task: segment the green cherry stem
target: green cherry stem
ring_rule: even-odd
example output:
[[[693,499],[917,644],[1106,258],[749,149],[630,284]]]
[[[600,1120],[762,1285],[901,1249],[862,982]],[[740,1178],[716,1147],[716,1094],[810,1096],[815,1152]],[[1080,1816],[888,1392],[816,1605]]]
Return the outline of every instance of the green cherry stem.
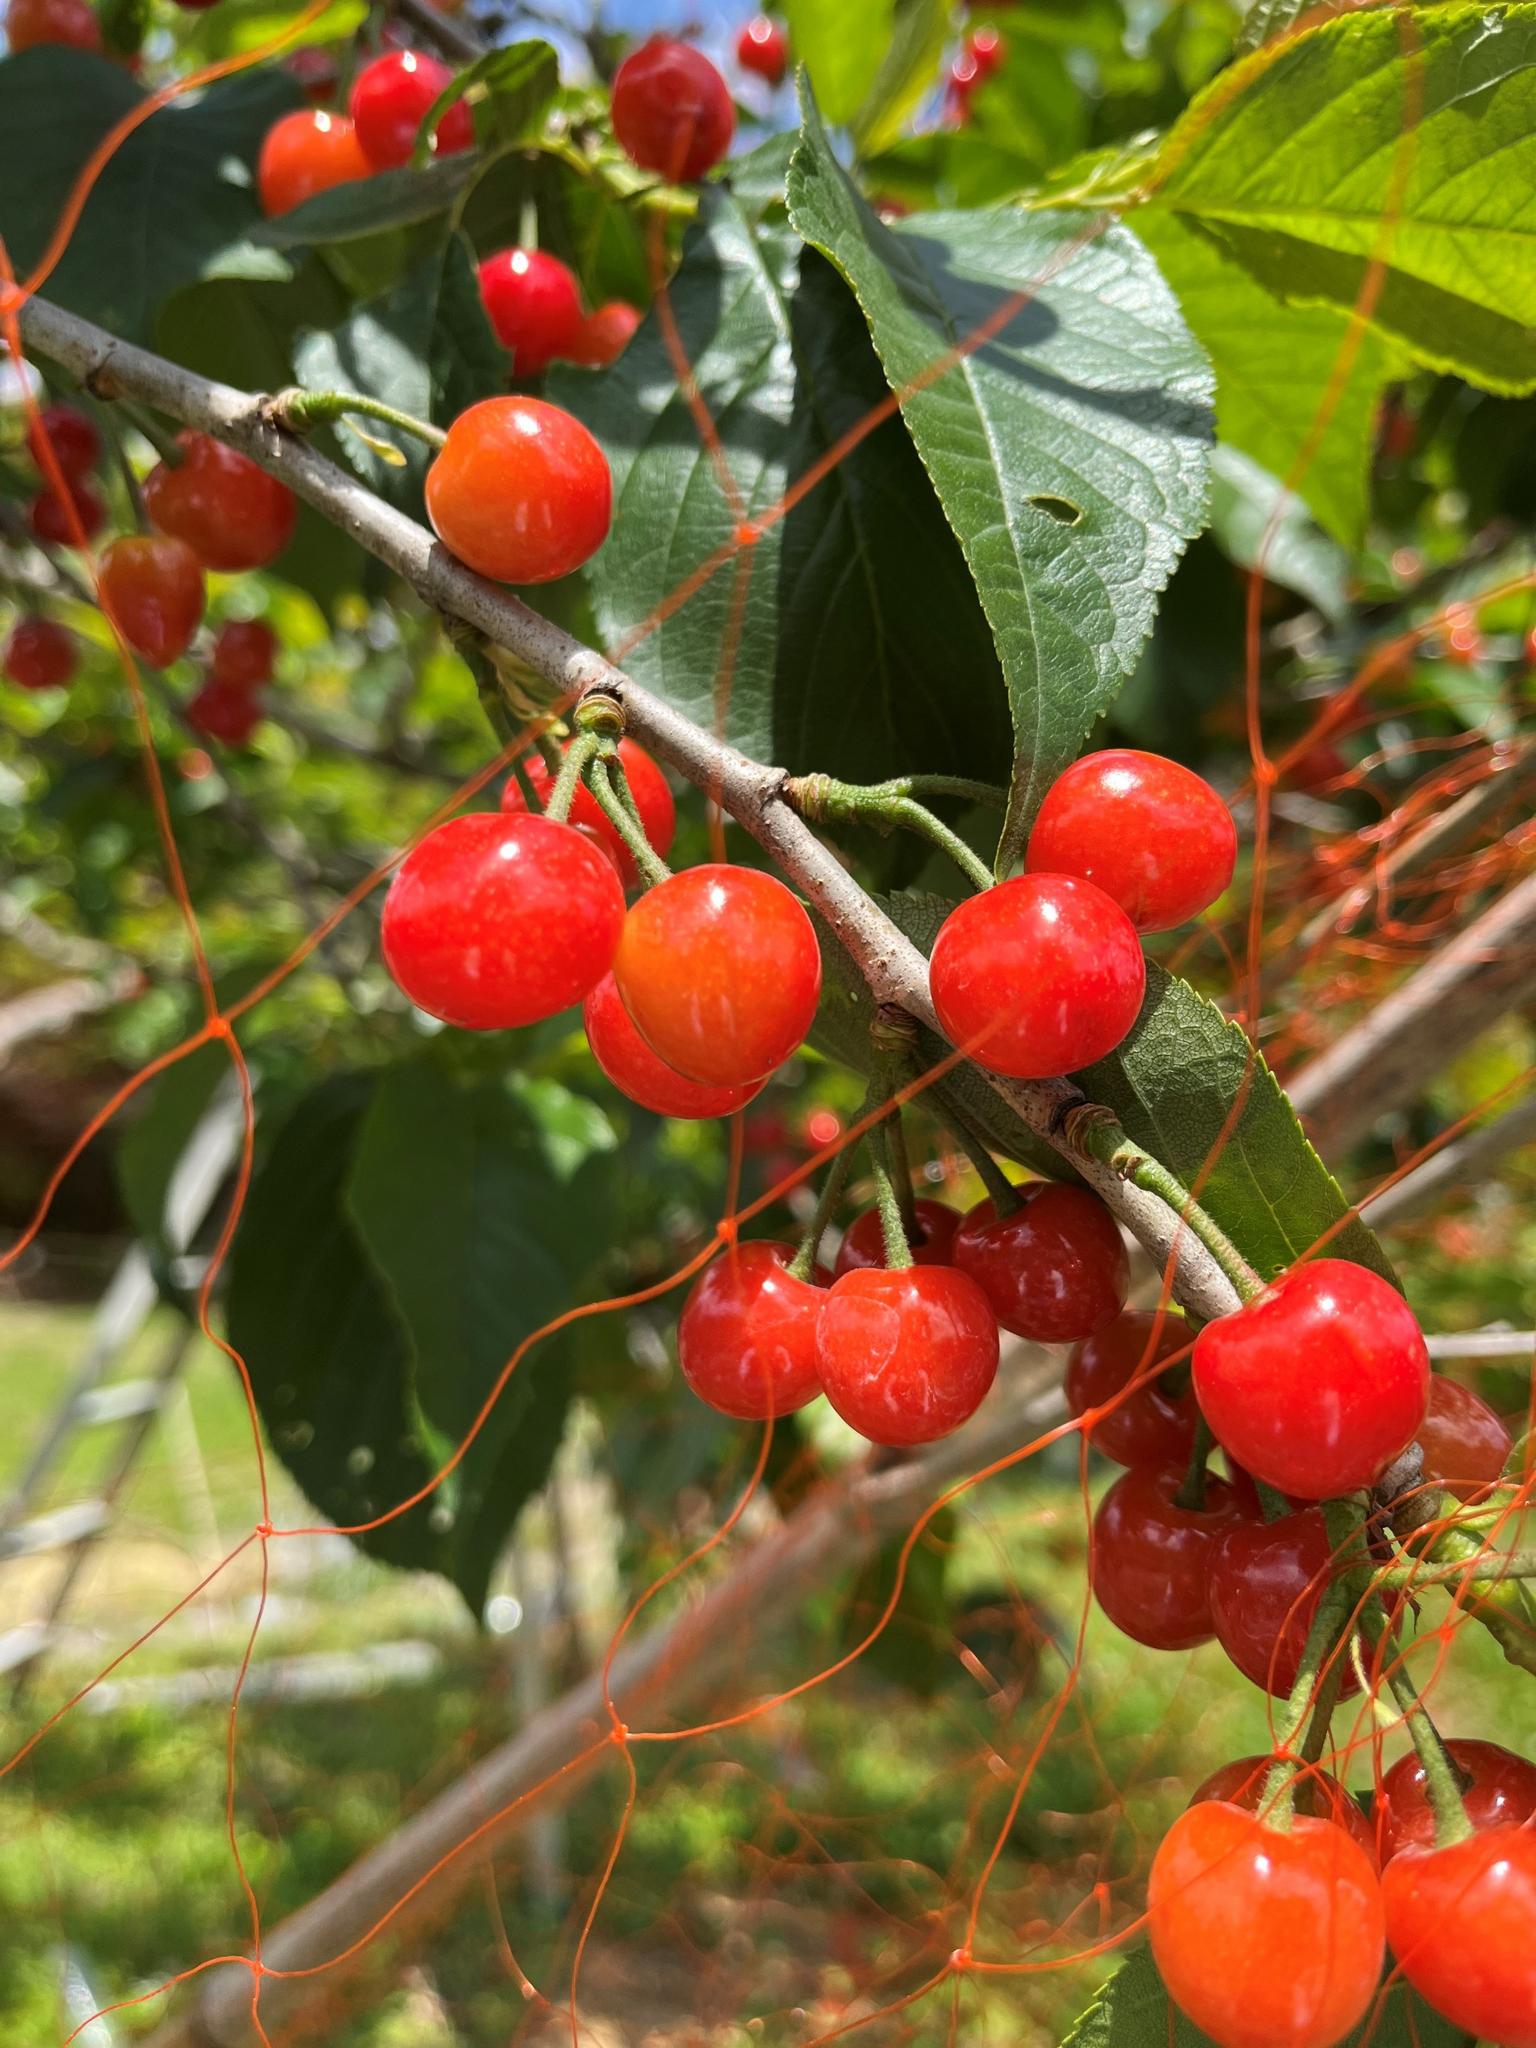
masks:
[[[307,432],[320,425],[337,423],[351,414],[376,419],[439,449],[444,446],[447,438],[444,431],[399,409],[363,395],[337,392],[315,392],[294,389],[278,394],[272,403],[273,414],[281,424],[298,433]]]
[[[1294,1814],[1295,1787],[1301,1761],[1295,1747],[1315,1706],[1323,1702],[1326,1667],[1339,1664],[1343,1638],[1349,1630],[1356,1601],[1353,1570],[1336,1570],[1319,1600],[1299,1662],[1297,1676],[1276,1731],[1275,1756],[1259,1806],[1269,1823],[1286,1832]],[[1346,1501],[1329,1501],[1322,1507],[1335,1560],[1359,1552],[1364,1519],[1359,1507]]]
[[[898,1197],[889,1157],[889,1124],[872,1127],[866,1139],[873,1169],[887,1265],[890,1270],[906,1270],[914,1265],[907,1226]]]
[[[855,1149],[852,1144],[845,1144],[834,1157],[820,1191],[811,1221],[789,1266],[790,1273],[798,1279],[810,1281],[815,1271],[823,1238],[842,1195],[850,1171]]]
[[[102,402],[101,410],[105,418],[114,413],[129,422],[133,428],[156,452],[162,462],[169,468],[178,467],[185,458],[185,451],[177,441],[175,429],[163,425],[149,410],[125,398]]]
[[[911,799],[903,799],[894,806],[893,815],[897,823],[927,838],[947,855],[978,891],[990,888],[995,880],[991,868],[952,829],[924,806]]]
[[[1020,1205],[1017,1190],[998,1164],[987,1143],[946,1083],[929,1083],[928,1094],[937,1112],[958,1141],[993,1203],[995,1215],[999,1217],[1013,1213]]]
[[[599,751],[590,762],[587,779],[593,797],[628,849],[645,886],[650,887],[669,878],[671,871],[650,844],[631,806],[615,784],[614,763]],[[572,752],[584,742],[582,735],[572,745]]]
[[[1462,1780],[1396,1648],[1396,1629],[1387,1623],[1375,1601],[1361,1608],[1360,1630],[1374,1656],[1386,1651],[1383,1667],[1386,1681],[1401,1712],[1424,1775],[1425,1787],[1434,1816],[1436,1848],[1445,1848],[1470,1837],[1473,1831],[1462,1800]]]
[[[900,779],[905,784],[905,793],[912,796],[952,797],[990,808],[1007,809],[1008,791],[1002,787],[959,777],[936,774],[914,774]]]
[[[559,770],[545,807],[545,816],[560,822],[567,822],[574,797],[588,767],[593,761],[602,743],[596,733],[577,734],[565,749]]]
[[[1195,1512],[1203,1511],[1206,1504],[1206,1486],[1208,1461],[1215,1446],[1215,1437],[1201,1414],[1197,1419],[1195,1436],[1188,1469],[1173,1498],[1176,1506]]]
[[[887,833],[898,827],[916,832],[944,851],[978,891],[990,887],[995,879],[989,866],[947,825],[923,805],[913,799],[912,791],[920,779],[929,787],[941,778],[898,777],[876,785],[854,785],[820,773],[788,780],[783,792],[801,814],[813,822],[863,822]],[[933,788],[933,794],[947,793]]]

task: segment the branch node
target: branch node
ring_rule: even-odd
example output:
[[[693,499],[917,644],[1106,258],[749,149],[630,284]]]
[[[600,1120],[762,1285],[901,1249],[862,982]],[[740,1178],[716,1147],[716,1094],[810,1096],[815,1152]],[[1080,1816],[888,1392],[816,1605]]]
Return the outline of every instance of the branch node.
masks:
[[[1092,1145],[1091,1134],[1094,1130],[1112,1127],[1118,1129],[1118,1119],[1113,1111],[1104,1105],[1091,1102],[1080,1095],[1075,1103],[1065,1104],[1052,1116],[1052,1129],[1059,1133],[1072,1153],[1084,1161],[1096,1160],[1099,1156]],[[1129,1164],[1123,1167],[1117,1163],[1116,1168],[1123,1178],[1129,1179],[1132,1168]]]
[[[595,734],[604,739],[619,740],[627,729],[623,706],[615,695],[603,690],[595,690],[581,699],[571,715],[571,721],[576,730]]]

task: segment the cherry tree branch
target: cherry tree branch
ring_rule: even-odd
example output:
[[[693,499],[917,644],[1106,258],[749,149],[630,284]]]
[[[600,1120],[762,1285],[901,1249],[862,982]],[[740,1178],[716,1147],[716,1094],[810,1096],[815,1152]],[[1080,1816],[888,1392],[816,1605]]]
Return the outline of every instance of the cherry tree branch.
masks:
[[[214,382],[130,344],[42,299],[32,298],[19,311],[26,346],[67,369],[98,399],[131,398],[223,440],[253,458],[415,588],[424,600],[518,658],[569,701],[600,690],[622,704],[628,729],[720,804],[803,890],[853,960],[878,1004],[896,1006],[937,1032],[925,956],[878,907],[787,801],[785,770],[757,763],[709,734],[506,590],[478,576],[449,554],[426,528],[392,507],[275,420],[271,399]],[[1167,1203],[1074,1148],[1062,1130],[1063,1117],[1081,1098],[1067,1081],[1014,1082],[988,1076],[991,1086],[1035,1132],[1070,1161],[1161,1267],[1171,1267],[1176,1297],[1207,1319],[1233,1311],[1238,1297],[1216,1261]]]

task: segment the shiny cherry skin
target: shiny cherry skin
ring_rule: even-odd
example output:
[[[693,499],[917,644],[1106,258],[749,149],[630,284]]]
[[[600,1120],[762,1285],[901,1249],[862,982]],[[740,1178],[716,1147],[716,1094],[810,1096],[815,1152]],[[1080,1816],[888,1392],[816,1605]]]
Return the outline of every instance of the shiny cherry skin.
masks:
[[[257,191],[263,213],[270,218],[286,214],[324,191],[370,176],[373,168],[360,145],[353,122],[347,117],[311,107],[283,115],[266,134],[257,161]]]
[[[788,38],[785,27],[760,13],[747,22],[740,31],[736,43],[737,62],[743,70],[762,78],[769,86],[776,87],[784,80],[788,65]]]
[[[613,81],[612,118],[615,137],[632,161],[677,183],[699,180],[725,156],[734,132],[735,114],[727,84],[709,59],[689,45],[655,36],[625,59]]]
[[[12,54],[39,45],[59,45],[99,53],[102,48],[100,24],[95,11],[83,0],[10,0],[4,19],[4,29]]]
[[[103,606],[125,641],[151,668],[162,669],[185,653],[203,617],[206,600],[205,574],[197,557],[185,543],[167,535],[125,536],[113,542],[100,559],[99,578]]]
[[[1464,1502],[1478,1498],[1501,1477],[1512,1449],[1511,1433],[1493,1409],[1470,1387],[1437,1373],[1431,1379],[1427,1412],[1416,1434],[1423,1456],[1422,1481],[1440,1484]]]
[[[586,997],[584,1007],[584,1023],[589,1046],[604,1075],[628,1098],[658,1115],[689,1120],[707,1120],[728,1116],[759,1093],[763,1082],[727,1087],[693,1081],[671,1069],[646,1045],[629,1017],[610,972]]]
[[[1028,874],[1008,880],[961,902],[946,918],[933,949],[929,974],[933,1000],[945,1035],[983,1067],[1018,1078],[1047,1078],[1085,1067],[1116,1049],[1134,1025],[1145,990],[1145,963],[1134,927],[1121,909],[1093,883],[1071,876]]]
[[[1128,748],[1090,754],[1066,769],[1047,793],[1030,837],[1027,861],[1029,871],[1076,875],[1095,883],[1122,908],[1139,933],[1162,931],[1186,922],[1214,903],[1230,884],[1237,855],[1237,832],[1228,806],[1206,781],[1177,762]]]
[[[87,543],[100,533],[107,520],[107,506],[89,478],[66,478],[69,487],[68,501],[47,487],[32,501],[27,514],[28,527],[34,538],[45,545],[72,547],[79,545],[75,529],[77,523]]]
[[[1346,1829],[1326,1819],[1297,1814],[1284,1834],[1229,1801],[1201,1801],[1174,1821],[1153,1859],[1148,1892],[1149,1934],[1158,1969],[1176,2005],[1221,2048],[1333,2048],[1368,2012],[1378,1988],[1386,1941],[1381,1883],[1367,1853]]]
[[[397,984],[417,1007],[448,1023],[479,1031],[520,1027],[549,1017],[582,1000],[610,968],[624,917],[623,892],[611,862],[579,830],[541,815],[478,813],[456,817],[430,831],[405,857],[390,885],[381,920],[384,960]]]
[[[1176,1313],[1126,1312],[1074,1348],[1065,1374],[1065,1393],[1070,1412],[1078,1417],[1113,1402],[1087,1432],[1091,1448],[1126,1467],[1165,1464],[1184,1467],[1192,1453],[1199,1416],[1191,1388],[1174,1388],[1157,1367],[1180,1352],[1187,1356],[1193,1339],[1186,1323]]]
[[[1411,1310],[1391,1283],[1349,1260],[1320,1259],[1292,1268],[1235,1313],[1208,1325],[1196,1340],[1192,1366],[1196,1397],[1220,1445],[1254,1477],[1296,1498],[1322,1501],[1368,1485],[1414,1437],[1427,1411],[1431,1370],[1423,1337]]]
[[[964,1218],[954,1241],[953,1262],[979,1283],[1002,1327],[1019,1336],[1040,1343],[1075,1343],[1107,1327],[1123,1309],[1129,1284],[1129,1261],[1117,1224],[1101,1200],[1085,1188],[1041,1181],[1018,1188],[1018,1207],[999,1218],[989,1198],[974,1206]]]
[[[621,996],[641,1035],[667,1064],[693,1079],[737,1086],[765,1078],[803,1044],[815,1015],[821,987],[821,959],[815,931],[805,910],[783,883],[762,871],[725,864],[704,864],[676,874],[644,893],[627,916],[613,969]]]
[[[73,635],[53,621],[39,617],[24,617],[16,623],[7,639],[0,661],[0,670],[10,682],[23,689],[37,691],[61,687],[71,680],[78,665],[77,649]]]
[[[919,1196],[914,1199],[915,1240],[910,1232],[907,1245],[915,1265],[946,1265],[954,1263],[951,1254],[960,1216],[950,1205]],[[866,1209],[853,1219],[843,1236],[834,1265],[835,1277],[858,1269],[883,1268],[887,1265],[884,1233],[878,1206]]]
[[[263,717],[259,701],[248,691],[210,678],[186,705],[186,717],[190,726],[201,735],[229,746],[244,746]]]
[[[587,367],[604,367],[616,361],[625,349],[640,325],[643,317],[639,309],[623,301],[615,300],[605,303],[584,319],[565,352],[568,361]]]
[[[425,491],[428,514],[440,539],[463,563],[494,580],[523,584],[545,583],[575,571],[595,553],[608,534],[612,509],[611,473],[600,446],[583,425],[561,409],[529,397],[496,397],[471,405],[449,428],[446,443],[428,470]]]
[[[898,1270],[862,1268],[841,1275],[827,1293],[817,1327],[817,1364],[822,1387],[836,1413],[869,1441],[889,1447],[912,1446],[948,1436],[975,1412],[994,1382],[1000,1357],[996,1324],[982,1291],[966,1276],[947,1266],[915,1266]]]
[[[1215,1633],[1234,1665],[1255,1684],[1280,1697],[1288,1695],[1296,1680],[1305,1640],[1320,1599],[1335,1571],[1333,1556],[1321,1510],[1310,1507],[1267,1524],[1244,1519],[1224,1533],[1209,1559],[1207,1595]],[[1358,1687],[1351,1662],[1339,1660],[1345,1694]]]
[[[1184,1479],[1183,1467],[1150,1466],[1128,1470],[1110,1487],[1095,1515],[1092,1552],[1092,1587],[1102,1611],[1122,1632],[1149,1647],[1166,1650],[1190,1649],[1210,1639],[1214,1629],[1205,1585],[1216,1541],[1239,1520],[1242,1511],[1229,1485],[1214,1475],[1207,1476],[1204,1509],[1182,1508],[1174,1498]]]
[[[1376,1839],[1372,1824],[1356,1801],[1333,1775],[1314,1766],[1301,1772],[1295,1780],[1294,1799],[1296,1811],[1330,1820],[1348,1832],[1376,1867],[1378,1860]],[[1269,1755],[1236,1759],[1217,1769],[1191,1794],[1190,1806],[1206,1801],[1226,1801],[1249,1813],[1260,1814],[1264,1806],[1265,1787],[1275,1758]]]
[[[45,406],[28,430],[27,445],[32,461],[47,477],[45,451],[50,451],[55,462],[67,479],[79,479],[88,475],[101,457],[101,440],[94,423],[76,407],[61,403]]]
[[[1536,1816],[1536,1763],[1496,1744],[1480,1740],[1449,1739],[1444,1745],[1463,1778],[1461,1797],[1468,1819],[1477,1832],[1500,1826],[1521,1826]],[[1435,1819],[1418,1756],[1409,1750],[1386,1772],[1373,1809],[1378,1831],[1383,1861],[1410,1847],[1433,1849],[1435,1845]]]
[[[695,1282],[680,1317],[678,1336],[679,1364],[690,1389],[716,1411],[739,1420],[761,1421],[795,1412],[820,1393],[816,1341],[817,1324],[827,1296],[823,1288],[788,1271],[795,1248],[770,1241],[750,1241],[729,1247]]]
[[[359,147],[373,169],[382,170],[407,165],[415,150],[423,119],[454,77],[449,67],[426,53],[406,50],[385,53],[365,66],[355,79],[348,106]],[[474,142],[473,116],[467,104],[459,99],[440,120],[432,138],[432,153],[438,156],[467,150]]]
[[[512,355],[514,375],[525,380],[539,376],[555,358],[569,356],[585,326],[578,284],[571,270],[556,257],[537,249],[510,248],[491,255],[480,264],[478,274],[483,306],[497,338]]]
[[[1406,1980],[1445,2018],[1470,2035],[1509,2048],[1536,2048],[1536,1962],[1533,1958],[1532,1929],[1536,1927],[1536,1827],[1495,1826],[1440,1850],[1407,1847],[1389,1860],[1382,1875],[1388,1942]]]
[[[143,494],[146,511],[155,528],[185,542],[207,568],[231,573],[269,566],[292,540],[298,507],[292,491],[248,458],[210,436],[184,429],[176,438],[183,458],[174,466],[162,462],[144,479]]]
[[[650,755],[627,736],[619,741],[618,755],[647,841],[664,858],[672,843],[676,824],[675,801],[662,770]],[[635,863],[623,840],[588,788],[581,784],[576,791],[569,813],[571,823],[589,828],[608,849],[627,887],[637,880]],[[547,804],[554,780],[542,755],[533,754],[522,765],[540,806]],[[516,774],[508,777],[501,796],[502,810],[509,812],[526,810],[526,800]]]
[[[250,690],[265,686],[272,678],[278,644],[276,634],[263,620],[236,620],[225,621],[215,634],[209,671],[214,678],[230,687]]]

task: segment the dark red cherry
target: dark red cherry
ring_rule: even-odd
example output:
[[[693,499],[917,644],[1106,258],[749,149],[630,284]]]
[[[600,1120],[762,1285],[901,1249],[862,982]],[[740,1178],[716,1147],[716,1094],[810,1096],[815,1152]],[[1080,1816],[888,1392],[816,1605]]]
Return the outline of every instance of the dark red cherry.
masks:
[[[728,87],[717,69],[700,51],[678,42],[655,36],[626,58],[615,77],[612,90],[612,117],[615,136],[632,161],[677,183],[700,180],[728,151],[736,119]]]
[[[1501,1477],[1512,1450],[1512,1436],[1500,1417],[1472,1389],[1439,1373],[1431,1377],[1427,1411],[1416,1435],[1423,1455],[1422,1478],[1425,1483],[1438,1483],[1464,1502],[1479,1497]]]
[[[229,572],[262,568],[273,562],[291,541],[297,518],[297,500],[287,487],[248,458],[211,436],[184,429],[176,438],[183,455],[176,466],[162,462],[151,471],[143,485],[144,506],[153,525],[187,544],[207,568]]]
[[[1313,1765],[1297,1775],[1293,1792],[1296,1811],[1329,1820],[1347,1831],[1376,1866],[1379,1860],[1374,1828],[1360,1806],[1333,1775]],[[1253,1814],[1264,1812],[1264,1791],[1275,1757],[1253,1756],[1233,1760],[1213,1773],[1191,1794],[1190,1806],[1206,1801],[1225,1801]]]
[[[1199,1416],[1191,1387],[1173,1384],[1168,1373],[1157,1371],[1164,1361],[1181,1353],[1187,1358],[1193,1337],[1183,1319],[1174,1313],[1126,1312],[1073,1349],[1064,1379],[1068,1409],[1079,1417],[1094,1409],[1107,1408],[1087,1433],[1092,1448],[1123,1466],[1172,1465],[1183,1469],[1192,1454]]]
[[[53,621],[39,617],[22,617],[14,626],[6,642],[0,666],[7,680],[21,688],[36,691],[60,687],[70,681],[78,665],[77,647],[73,635]]]
[[[1469,1739],[1450,1739],[1444,1745],[1462,1778],[1461,1799],[1469,1821],[1477,1831],[1504,1825],[1523,1825],[1536,1815],[1536,1763],[1494,1743]],[[1386,1772],[1374,1808],[1383,1861],[1410,1846],[1434,1848],[1436,1821],[1418,1756],[1410,1749]]]
[[[59,403],[43,407],[37,420],[28,427],[27,444],[33,462],[47,478],[46,451],[51,451],[54,460],[67,479],[78,479],[88,475],[101,456],[101,439],[93,422],[75,406]]]
[[[946,1266],[916,1266],[898,1270],[859,1268],[841,1275],[826,1296],[817,1328],[817,1359],[820,1382],[834,1410],[859,1433],[876,1444],[907,1447],[948,1436],[974,1413],[993,1384],[999,1360],[998,1328],[982,1293],[966,1276]]]
[[[1208,1640],[1215,1631],[1206,1587],[1216,1543],[1240,1520],[1241,1509],[1229,1485],[1213,1475],[1207,1477],[1203,1510],[1181,1507],[1174,1498],[1186,1477],[1181,1467],[1163,1466],[1129,1469],[1110,1487],[1095,1516],[1092,1549],[1092,1588],[1103,1612],[1123,1633],[1150,1647],[1166,1650],[1188,1649]]]
[[[953,1263],[979,1283],[1001,1325],[1018,1336],[1041,1343],[1073,1343],[1110,1325],[1123,1308],[1129,1283],[1129,1263],[1118,1225],[1104,1203],[1086,1188],[1042,1181],[1021,1186],[1017,1208],[999,1218],[990,1199],[978,1203],[965,1217],[954,1240]]]
[[[954,1263],[950,1255],[960,1217],[949,1205],[918,1196],[913,1202],[916,1230],[908,1236],[908,1248],[916,1265],[941,1265]],[[887,1264],[884,1234],[878,1206],[867,1209],[854,1218],[843,1236],[833,1270],[836,1276],[858,1269],[883,1268]]]
[[[32,501],[27,514],[28,526],[34,538],[45,545],[75,547],[80,544],[76,532],[77,523],[87,543],[100,533],[106,522],[107,507],[99,492],[87,477],[65,479],[69,485],[69,501],[64,500],[50,488],[45,489]]]
[[[211,658],[211,672],[215,679],[233,688],[250,689],[260,688],[271,680],[277,651],[277,638],[271,627],[261,620],[235,619],[222,624],[215,635]]]
[[[817,1395],[816,1329],[826,1295],[822,1288],[787,1271],[795,1252],[789,1245],[753,1240],[726,1249],[692,1287],[677,1331],[681,1372],[695,1394],[719,1412],[738,1419],[760,1421],[794,1412]]]
[[[1336,1568],[1321,1510],[1310,1507],[1267,1524],[1241,1520],[1224,1533],[1209,1562],[1207,1594],[1215,1632],[1232,1662],[1254,1683],[1283,1698],[1296,1683],[1302,1652],[1319,1601]],[[1344,1693],[1354,1692],[1358,1685],[1351,1662],[1341,1659]]]
[[[188,724],[201,735],[231,746],[243,746],[262,719],[263,713],[259,702],[249,691],[211,679],[187,702],[186,713]]]

